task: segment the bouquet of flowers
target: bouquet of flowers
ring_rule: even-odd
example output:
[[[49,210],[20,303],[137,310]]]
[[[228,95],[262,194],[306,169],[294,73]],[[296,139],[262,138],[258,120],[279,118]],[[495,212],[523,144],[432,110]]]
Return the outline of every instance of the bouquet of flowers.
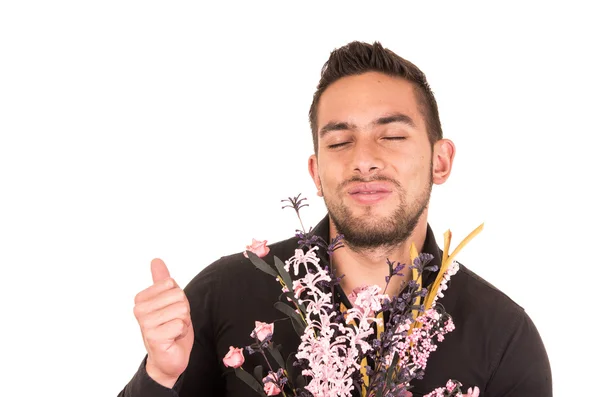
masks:
[[[441,267],[429,264],[433,256],[426,253],[418,253],[415,246],[411,245],[411,265],[407,266],[388,259],[389,273],[384,291],[377,285],[359,287],[348,297],[353,306],[348,308],[334,300],[334,288],[342,279],[333,274],[331,267],[322,263],[317,251],[321,249],[326,250],[330,264],[333,251],[340,248],[343,236],[339,235],[330,242],[305,230],[299,213],[305,199],[299,195],[285,200],[296,212],[303,228],[296,233],[300,244],[293,256],[284,262],[274,256],[274,266],[269,265],[262,258],[269,252],[265,242],[254,240],[244,253],[257,268],[274,277],[282,286],[282,298],[274,304],[275,308],[288,316],[301,341],[295,356],[285,361],[272,340],[275,325],[257,321],[251,336],[256,341],[243,349],[232,346],[223,361],[226,366],[234,368],[236,375],[258,393],[263,396],[283,395],[308,397],[351,396],[354,389],[363,397],[411,396],[411,380],[423,378],[429,356],[444,339],[444,335],[454,330],[452,318],[438,302],[447,288],[448,281],[458,270],[459,264],[453,260],[458,252],[483,228],[482,224],[459,244],[452,254],[448,254],[451,236],[450,230],[446,232]],[[446,385],[431,392],[426,396],[479,396],[479,388],[469,388],[465,395],[461,390],[463,386],[458,380],[450,379]],[[412,272],[412,279],[398,295],[391,297],[385,293],[390,280],[405,270]],[[269,367],[265,377],[262,366],[257,366],[251,374],[242,368],[244,350],[249,354],[261,354]],[[440,271],[429,290],[421,286],[423,270]]]

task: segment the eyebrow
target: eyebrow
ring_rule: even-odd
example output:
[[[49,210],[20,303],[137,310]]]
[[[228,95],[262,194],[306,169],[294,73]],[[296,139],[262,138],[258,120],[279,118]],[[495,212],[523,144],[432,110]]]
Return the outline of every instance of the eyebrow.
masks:
[[[415,122],[407,115],[400,113],[396,113],[381,117],[373,121],[369,126],[378,126],[385,125],[393,123],[399,123],[404,124],[412,128],[416,128]],[[355,129],[358,127],[356,125],[351,123],[345,122],[337,122],[333,121],[328,123],[320,129],[319,134],[320,138],[322,138],[328,133],[332,131],[349,130]]]

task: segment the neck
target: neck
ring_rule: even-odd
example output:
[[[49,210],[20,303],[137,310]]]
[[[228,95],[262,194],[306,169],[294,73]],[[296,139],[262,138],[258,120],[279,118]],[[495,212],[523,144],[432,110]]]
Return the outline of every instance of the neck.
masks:
[[[410,264],[410,247],[413,242],[420,253],[425,241],[427,230],[426,218],[422,217],[413,232],[405,242],[391,247],[387,246],[364,249],[357,249],[344,242],[344,247],[335,250],[332,257],[333,266],[337,276],[343,276],[341,286],[347,296],[356,288],[371,285],[378,285],[390,296],[396,295],[403,289],[405,284],[412,279],[412,272],[409,268]],[[401,275],[394,276],[386,287],[385,277],[389,275],[388,259],[399,264],[406,264],[405,268],[401,271]],[[334,237],[337,233],[334,224],[330,220],[330,235]]]

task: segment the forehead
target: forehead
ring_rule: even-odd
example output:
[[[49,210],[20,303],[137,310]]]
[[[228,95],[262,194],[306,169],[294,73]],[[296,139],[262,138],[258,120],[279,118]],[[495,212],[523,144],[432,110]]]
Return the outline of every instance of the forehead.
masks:
[[[405,114],[414,120],[418,129],[425,128],[425,124],[419,109],[419,104],[416,98],[414,84],[400,77],[393,77],[377,72],[368,72],[360,75],[344,77],[331,84],[323,93],[319,101],[317,112],[317,129],[319,130],[326,124],[333,121],[338,122],[348,122],[360,126],[365,126],[385,114],[400,113]]]

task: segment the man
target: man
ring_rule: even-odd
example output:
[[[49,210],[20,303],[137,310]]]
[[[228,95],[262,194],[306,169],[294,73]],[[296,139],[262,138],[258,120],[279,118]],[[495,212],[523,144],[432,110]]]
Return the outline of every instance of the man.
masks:
[[[337,275],[345,275],[334,299],[345,304],[353,290],[365,284],[383,286],[388,272],[387,257],[405,264],[410,262],[410,246],[413,242],[419,251],[433,254],[433,264],[441,264],[440,251],[426,219],[432,184],[443,184],[450,176],[455,152],[454,144],[443,136],[435,100],[424,75],[417,67],[376,43],[372,45],[354,42],[332,52],[325,66],[309,113],[315,152],[309,159],[309,171],[320,196],[324,199],[329,214],[314,228],[314,233],[328,240],[342,233],[344,246],[333,253],[332,264]],[[157,396],[249,396],[255,393],[221,361],[231,346],[245,346],[253,343],[250,334],[257,320],[270,323],[283,317],[273,306],[282,291],[271,276],[257,270],[241,252],[220,259],[200,272],[183,291],[171,278],[164,263],[156,258],[151,265],[154,284],[135,297],[135,312],[148,354],[132,379],[119,395],[126,397]],[[446,384],[447,379],[458,379],[466,388],[477,386],[485,397],[516,396],[552,396],[551,371],[544,346],[534,325],[523,309],[491,285],[462,265],[441,301],[457,326],[430,356],[424,379],[414,381],[413,395],[420,396]],[[277,321],[272,341],[281,345],[284,358],[296,350],[300,341],[289,321]],[[265,262],[273,264],[273,256],[286,260],[298,246],[296,237],[271,245]],[[399,293],[411,272],[393,279],[386,292]],[[264,365],[260,356],[246,354],[244,368],[251,373],[255,365]],[[433,272],[424,272],[423,285],[429,286],[437,275]]]

